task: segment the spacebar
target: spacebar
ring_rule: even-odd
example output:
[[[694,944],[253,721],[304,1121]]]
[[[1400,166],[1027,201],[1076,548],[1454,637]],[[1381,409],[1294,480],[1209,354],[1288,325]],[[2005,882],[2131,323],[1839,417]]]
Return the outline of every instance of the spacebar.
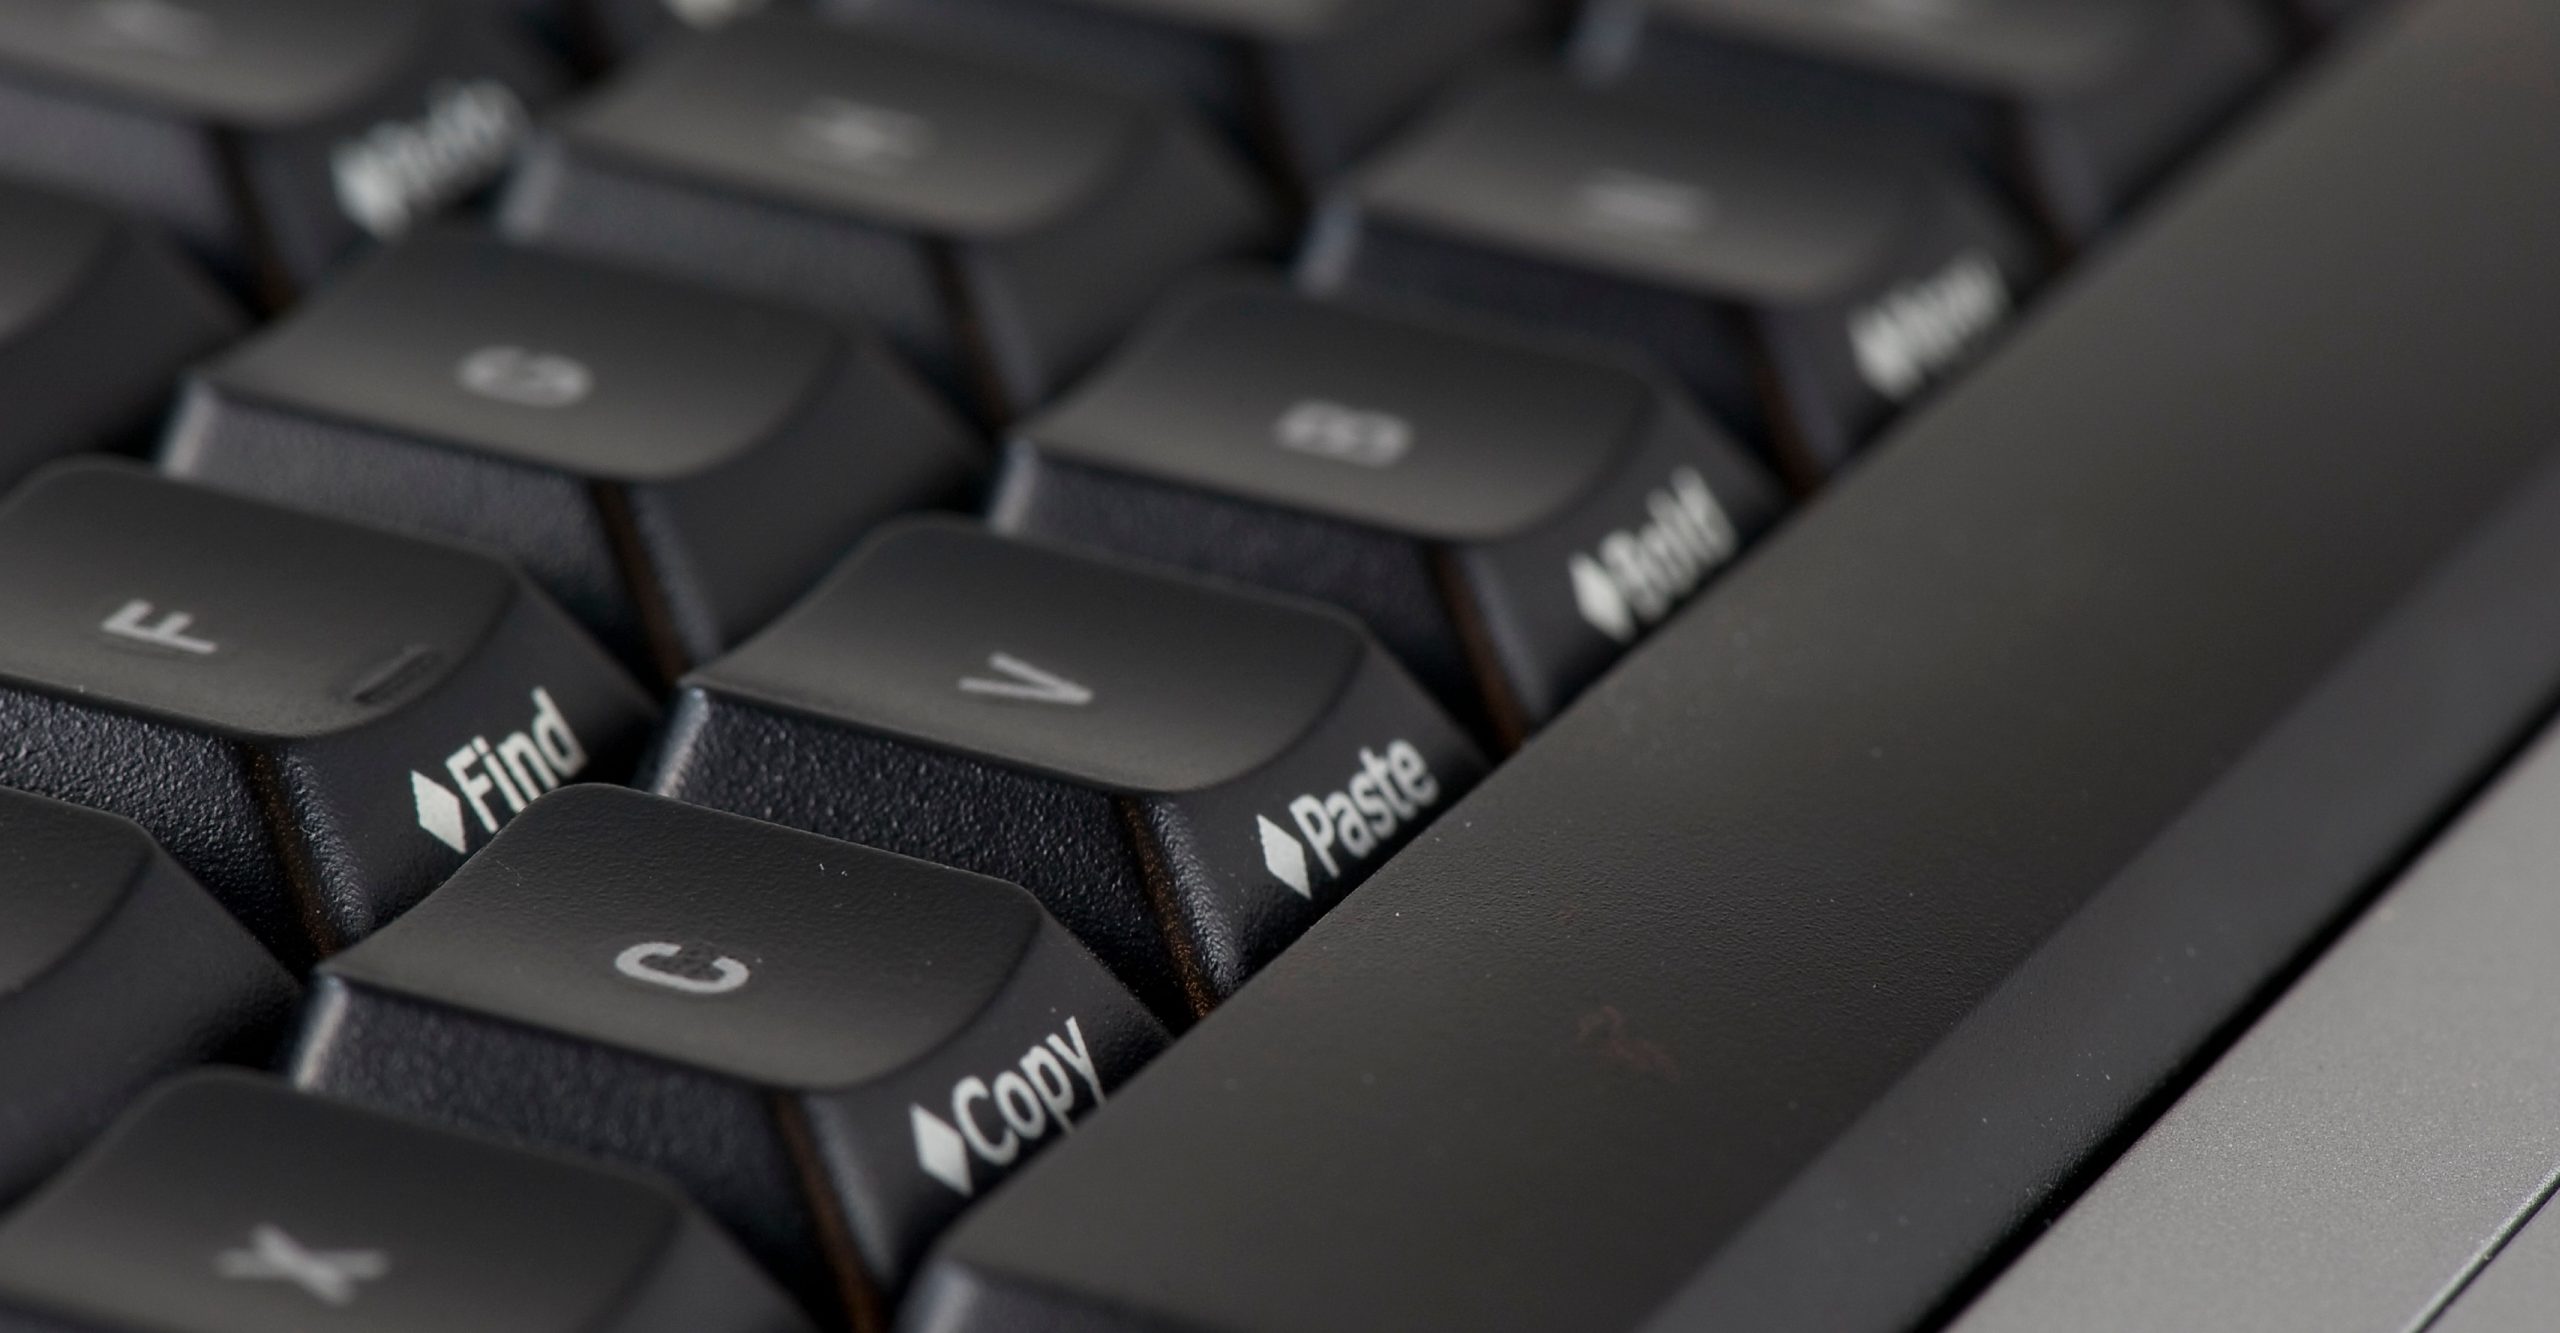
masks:
[[[2438,0],[2406,6],[2217,157],[1978,371],[1602,685],[1106,1109],[951,1234],[908,1316],[910,1329],[1323,1330],[1900,1329],[1935,1318],[2067,1195],[2230,1023],[2369,892],[2560,694],[2560,389],[2549,363],[2560,307],[2560,12],[2541,0]]]

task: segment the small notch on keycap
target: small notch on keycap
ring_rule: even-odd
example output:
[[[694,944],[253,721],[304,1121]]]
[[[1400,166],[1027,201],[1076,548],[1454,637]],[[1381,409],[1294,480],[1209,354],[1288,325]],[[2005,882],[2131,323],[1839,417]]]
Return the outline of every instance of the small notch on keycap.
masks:
[[[392,702],[433,677],[443,655],[433,647],[410,644],[361,676],[349,691],[350,701],[370,708]]]

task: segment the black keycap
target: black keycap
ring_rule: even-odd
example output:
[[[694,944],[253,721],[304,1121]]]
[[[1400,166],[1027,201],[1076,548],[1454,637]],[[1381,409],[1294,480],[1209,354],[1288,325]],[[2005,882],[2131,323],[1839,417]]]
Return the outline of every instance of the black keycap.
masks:
[[[1525,43],[1540,18],[1535,0],[1432,0],[1428,3],[1371,3],[1366,0],[1162,0],[1132,5],[1123,0],[822,0],[833,12],[916,25],[1192,103],[1256,149],[1294,189],[1307,193],[1350,163],[1459,70],[1494,51]]]
[[[987,873],[1024,885],[1160,1013],[1180,1023],[1231,992],[1481,776],[1478,751],[1357,625],[1322,608],[1005,540],[951,521],[913,520],[884,531],[775,628],[687,679],[651,784],[663,794]]]
[[[0,433],[0,487],[47,459],[84,448],[127,443],[156,423],[179,371],[235,334],[241,321],[226,298],[159,236],[95,206],[47,192],[0,183],[0,401],[8,404],[6,430]]]
[[[502,168],[529,122],[528,106],[549,91],[556,77],[543,56],[485,6],[437,0],[16,0],[0,8],[0,168],[112,199],[161,220],[229,277],[275,298],[306,282],[362,237],[395,235],[486,182]]]
[[[1883,420],[1960,365],[2002,326],[2039,271],[2036,247],[1966,172],[1924,153],[1885,151],[1884,141],[1768,107],[1750,118],[1697,118],[1524,73],[1465,90],[1362,170],[1329,204],[1302,271],[1318,290],[1391,290],[1452,299],[1644,346],[1731,425],[1774,435],[1790,468],[1807,481],[1837,464]]]
[[[2266,0],[1827,0],[1593,0],[1576,40],[1575,61],[1587,75],[1673,98],[1703,98],[1718,108],[1774,102],[1801,104],[1887,131],[1914,131],[1948,146],[2003,181],[2063,239],[2084,241],[2163,175],[2278,69],[2286,39]]]
[[[809,1327],[730,1242],[662,1182],[428,1127],[307,1096],[245,1074],[200,1074],[153,1094],[68,1171],[0,1226],[0,1325],[30,1333],[414,1333],[465,1329],[478,1333],[797,1333]]]
[[[1163,1031],[1024,893],[993,880],[619,789],[589,785],[543,799],[424,905],[323,969],[292,1075],[301,1086],[632,1160],[674,1176],[812,1305],[875,1329],[934,1233],[1040,1151],[1068,1134],[1164,1043]]]
[[[669,680],[779,614],[881,517],[962,495],[975,485],[983,451],[965,425],[877,341],[850,336],[805,313],[457,233],[425,235],[386,254],[197,376],[162,454],[166,471],[232,490],[488,545],[509,555],[631,664]]]
[[[134,1096],[163,1075],[212,1059],[266,1060],[299,992],[291,977],[136,826],[124,819],[0,789],[0,1059],[10,1087],[0,1112],[0,1202],[14,1199],[79,1149]]]
[[[2374,0],[2285,0],[2285,6],[2303,28],[2312,33],[2325,35],[2386,6]]]
[[[618,257],[878,324],[939,382],[1003,417],[1018,412],[1094,361],[1172,279],[1205,260],[1261,247],[1272,235],[1264,204],[1240,163],[1188,116],[1131,96],[877,32],[772,12],[664,48],[550,127],[531,151],[502,204],[507,229],[548,246]]]
[[[1015,1329],[1902,1333],[1934,1327],[2220,1049],[2218,1043],[2548,718],[2560,690],[2560,228],[2560,100],[2551,9],[2539,0],[2437,0],[2385,24],[2064,292],[2009,346],[1611,677],[1034,1170],[959,1223],[906,1315],[913,1333],[1009,1333]]]
[[[1776,488],[1738,448],[1650,376],[1575,349],[1480,334],[1440,321],[1309,301],[1264,284],[1207,283],[1164,311],[1103,373],[1019,431],[993,510],[1004,529],[1109,548],[1328,600],[1359,615],[1399,657],[1479,730],[1513,743],[1555,712],[1647,628],[1662,621],[1776,516]]]
[[[0,783],[125,815],[140,823],[270,947],[292,962],[339,947],[425,893],[514,812],[551,786],[625,773],[655,714],[650,700],[555,607],[508,567],[488,556],[191,488],[120,463],[57,463],[0,503],[0,736]]]
[[[655,41],[677,38],[688,32],[714,29],[767,8],[806,8],[805,0],[559,0],[566,7],[572,9],[590,44],[607,61],[619,61],[638,53]]]

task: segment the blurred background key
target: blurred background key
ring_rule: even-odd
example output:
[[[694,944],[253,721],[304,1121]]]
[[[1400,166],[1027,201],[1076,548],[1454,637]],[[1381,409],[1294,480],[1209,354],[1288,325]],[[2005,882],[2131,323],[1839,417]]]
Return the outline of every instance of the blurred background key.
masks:
[[[94,205],[47,191],[0,183],[0,403],[7,404],[6,436],[0,436],[0,488],[43,461],[79,450],[136,443],[156,427],[179,371],[239,333],[242,321],[230,301],[158,233]]]
[[[1702,100],[1719,107],[1766,105],[1813,111],[1885,133],[1915,133],[1937,140],[2001,180],[2063,240],[2083,242],[2109,222],[2277,71],[2286,53],[2285,35],[2265,0],[1592,0],[1576,39],[1573,56],[1582,73],[1675,100]]]
[[[279,304],[362,239],[394,236],[483,186],[502,170],[540,102],[559,82],[548,58],[487,6],[438,0],[16,0],[0,8],[0,169],[114,201],[161,221],[236,285]]]
[[[2039,248],[1982,187],[1949,161],[1824,120],[1765,110],[1741,117],[1690,116],[1526,71],[1464,89],[1368,163],[1329,199],[1300,274],[1316,290],[1412,293],[1622,341],[1652,354],[1727,424],[1768,440],[1797,481],[1810,483],[1834,469],[1887,418],[1967,362],[2002,326],[2043,272]]]
[[[992,520],[1006,531],[1120,551],[1331,602],[1357,616],[1456,712],[1491,741],[1515,745],[1725,566],[1776,519],[1782,499],[1767,473],[1653,375],[1573,342],[1508,337],[1396,309],[1315,301],[1263,282],[1205,282],[1171,305],[1107,368],[1019,431],[998,484]]]
[[[1016,54],[1150,89],[1195,104],[1250,147],[1294,193],[1308,195],[1366,150],[1449,78],[1488,54],[1527,46],[1541,19],[1535,0],[1049,0],[820,0],[831,12],[934,28]]]
[[[138,827],[125,819],[0,789],[0,1065],[11,1093],[0,1119],[0,1204],[13,1200],[76,1151],[151,1081],[210,1059],[261,1062],[269,1058],[300,991],[290,976]]]
[[[1202,262],[1271,245],[1276,229],[1260,189],[1226,146],[1186,113],[1127,94],[888,33],[773,12],[665,45],[551,124],[501,202],[503,226],[521,240],[697,277],[881,328],[939,384],[998,420],[1017,414],[1092,363],[1175,277]]]
[[[384,254],[197,376],[162,454],[165,470],[227,489],[487,545],[511,556],[640,673],[666,681],[761,626],[803,592],[873,523],[899,511],[967,497],[976,487],[984,452],[965,424],[877,340],[842,331],[802,311],[480,238],[454,229],[421,236]]]

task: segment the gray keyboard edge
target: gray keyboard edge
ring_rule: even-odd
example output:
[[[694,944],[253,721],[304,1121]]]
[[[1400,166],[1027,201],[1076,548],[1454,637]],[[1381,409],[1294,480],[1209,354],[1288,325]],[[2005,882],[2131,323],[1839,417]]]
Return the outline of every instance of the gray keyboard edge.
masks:
[[[2560,1092],[2560,974],[2550,966],[2549,941],[2560,936],[2560,898],[2549,891],[2560,854],[2560,733],[2553,733],[2397,885],[1972,1308],[1953,1333],[1994,1333],[2067,1327],[2090,1333],[2205,1327],[2393,1333],[2426,1327],[2542,1198],[2555,1176],[2551,1132]],[[2543,499],[2560,503],[2560,485],[2545,485]]]

